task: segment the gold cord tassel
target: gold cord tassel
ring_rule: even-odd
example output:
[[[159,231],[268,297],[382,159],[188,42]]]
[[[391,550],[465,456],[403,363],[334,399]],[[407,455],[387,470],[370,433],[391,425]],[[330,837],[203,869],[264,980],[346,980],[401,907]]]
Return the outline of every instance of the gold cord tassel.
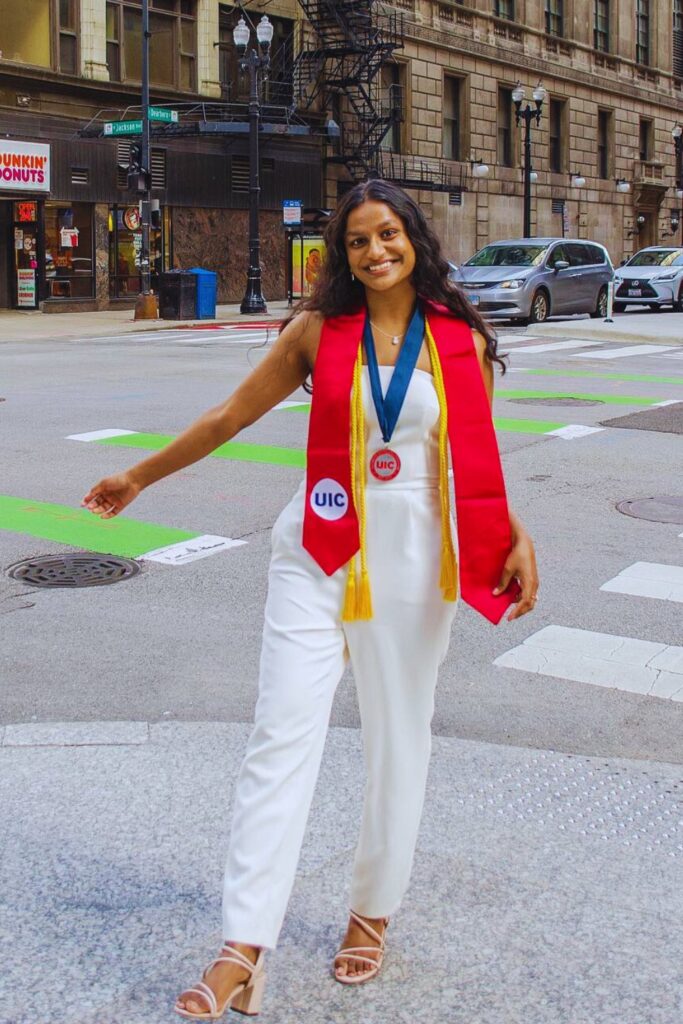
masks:
[[[356,569],[356,560],[355,556],[350,560],[342,616],[343,621],[367,620],[373,617],[371,594],[366,552],[365,453],[365,430],[361,384],[362,362],[362,349],[360,345],[354,368],[351,401],[351,471],[352,497],[355,504],[359,522],[360,544],[360,581]]]
[[[426,323],[426,334],[436,392],[440,409],[439,432],[439,476],[441,519],[441,534],[442,538],[440,576],[439,585],[445,601],[453,602],[457,600],[458,592],[458,579],[457,564],[450,526],[450,497],[448,475],[448,411],[442,370],[436,345],[428,323]]]

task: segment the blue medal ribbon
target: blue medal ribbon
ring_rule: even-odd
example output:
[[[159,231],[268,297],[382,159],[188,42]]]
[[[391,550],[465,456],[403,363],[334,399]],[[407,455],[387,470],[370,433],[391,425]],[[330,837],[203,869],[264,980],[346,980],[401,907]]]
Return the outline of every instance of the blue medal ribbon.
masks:
[[[412,317],[385,396],[383,396],[375,347],[368,313],[365,320],[363,336],[363,342],[366,354],[373,400],[384,442],[389,443],[393,434],[423,342],[425,327],[425,316],[418,303]]]

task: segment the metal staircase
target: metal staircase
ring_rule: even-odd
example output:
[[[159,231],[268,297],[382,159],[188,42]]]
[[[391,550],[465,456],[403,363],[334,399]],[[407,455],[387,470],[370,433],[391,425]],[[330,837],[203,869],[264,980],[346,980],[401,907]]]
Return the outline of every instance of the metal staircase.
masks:
[[[403,17],[401,13],[384,9],[376,0],[298,0],[309,23],[302,27],[302,36],[293,68],[293,102],[304,113],[321,97],[323,107],[330,107],[333,96],[338,95],[346,99],[340,127],[342,133],[339,155],[329,160],[344,163],[355,182],[381,173],[383,141],[402,119],[402,106],[395,91],[389,103],[383,93],[381,75],[383,65],[392,61],[395,51],[403,47]]]

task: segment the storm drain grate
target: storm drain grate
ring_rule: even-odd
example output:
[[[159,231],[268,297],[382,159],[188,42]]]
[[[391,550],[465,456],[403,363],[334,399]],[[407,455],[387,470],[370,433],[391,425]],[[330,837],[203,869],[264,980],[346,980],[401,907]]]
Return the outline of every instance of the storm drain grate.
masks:
[[[11,578],[39,588],[75,588],[113,584],[137,575],[140,571],[140,566],[133,560],[108,555],[64,554],[43,556],[24,560],[9,567],[7,573]]]
[[[568,397],[534,398],[525,398],[507,399],[512,404],[536,405],[559,406],[591,406],[605,404],[601,399],[585,399],[566,396]]]
[[[655,496],[645,498],[621,500],[615,507],[621,513],[632,517],[655,522],[678,524],[683,524],[683,497],[677,496]]]

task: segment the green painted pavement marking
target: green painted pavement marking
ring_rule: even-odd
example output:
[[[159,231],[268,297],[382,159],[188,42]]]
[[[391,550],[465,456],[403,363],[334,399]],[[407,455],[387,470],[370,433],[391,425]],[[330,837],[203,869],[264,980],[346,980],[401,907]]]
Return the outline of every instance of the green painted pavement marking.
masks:
[[[309,402],[299,404],[290,406],[286,408],[277,411],[290,412],[302,412],[306,413],[310,412],[311,403]]]
[[[493,422],[496,429],[501,431],[525,433],[538,434],[544,434],[561,428],[568,425],[563,423],[535,420],[493,417]]]
[[[281,465],[301,468],[305,467],[305,451],[301,449],[293,449],[281,447],[233,442],[228,442],[212,452],[210,456],[232,460]],[[137,433],[116,437],[100,439],[92,443],[101,445],[158,450],[163,449],[175,439],[173,435],[162,435],[147,433]]]
[[[652,405],[662,401],[662,398],[653,398],[638,396],[608,395],[587,393],[540,391],[525,390],[497,390],[495,393],[497,397],[512,398],[569,398],[593,400],[598,400],[606,404]]]
[[[608,380],[617,380],[664,383],[683,385],[683,377],[671,377],[651,375],[646,375],[611,373],[604,373],[588,371],[578,371],[531,368],[520,368],[520,371],[528,374],[583,378],[592,378]]]
[[[132,520],[119,516],[110,520],[102,520],[85,509],[75,509],[71,507],[0,495],[0,529],[73,546],[91,551],[134,558],[168,545],[194,539],[199,533]]]

